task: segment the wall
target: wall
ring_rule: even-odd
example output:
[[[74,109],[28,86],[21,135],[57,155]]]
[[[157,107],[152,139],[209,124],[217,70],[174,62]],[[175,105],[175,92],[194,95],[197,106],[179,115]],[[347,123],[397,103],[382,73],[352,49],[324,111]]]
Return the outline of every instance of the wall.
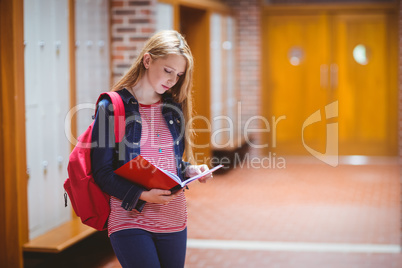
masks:
[[[261,16],[260,0],[225,0],[224,2],[232,8],[235,16],[237,31],[237,83],[239,86],[239,101],[241,101],[241,115],[242,113],[241,125],[243,129],[248,119],[254,116],[261,114],[261,105],[260,101],[261,97],[261,37],[261,24],[260,20]],[[261,140],[259,136],[255,135],[252,142],[255,144],[261,144]],[[259,122],[253,121],[254,124],[250,124],[249,128],[262,128],[255,125]],[[251,148],[250,154],[259,154],[258,150]]]
[[[145,1],[137,0],[111,0],[111,49],[112,83],[115,83],[131,65],[142,48],[146,40],[155,32],[156,26],[156,1],[154,0]]]
[[[400,231],[401,237],[401,245],[402,243],[402,1],[399,1],[399,47],[399,71],[398,76],[399,76],[398,80],[399,90],[399,106],[398,104],[399,110],[399,136],[398,134],[399,140],[399,164],[401,172],[400,173],[401,187],[400,192],[401,190],[401,233]]]

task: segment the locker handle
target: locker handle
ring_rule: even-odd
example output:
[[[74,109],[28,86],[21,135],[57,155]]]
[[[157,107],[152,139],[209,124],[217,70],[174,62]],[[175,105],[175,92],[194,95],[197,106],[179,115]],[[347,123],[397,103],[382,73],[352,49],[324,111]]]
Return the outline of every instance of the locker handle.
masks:
[[[60,155],[57,157],[57,161],[60,168],[62,167],[64,158]]]
[[[98,46],[101,48],[103,48],[105,46],[105,42],[103,40],[99,40],[98,42]]]
[[[48,160],[47,162],[46,160],[42,162],[43,171],[46,172],[47,172],[48,164]]]
[[[45,46],[45,42],[42,40],[38,42],[38,45],[42,48]]]
[[[87,47],[90,48],[93,46],[93,41],[89,40],[86,42]]]
[[[59,50],[61,46],[61,41],[55,41],[55,44],[56,50]]]

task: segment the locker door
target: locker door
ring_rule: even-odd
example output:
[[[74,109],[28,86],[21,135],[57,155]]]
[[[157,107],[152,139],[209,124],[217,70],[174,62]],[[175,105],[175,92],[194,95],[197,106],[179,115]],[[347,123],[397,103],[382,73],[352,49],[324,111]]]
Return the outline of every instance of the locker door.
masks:
[[[35,197],[35,189],[43,189],[43,181],[40,177],[40,151],[42,139],[37,139],[41,134],[41,128],[39,124],[40,109],[39,102],[40,79],[38,74],[40,69],[40,63],[39,59],[43,50],[42,42],[37,38],[39,25],[39,17],[36,16],[41,8],[39,0],[24,1],[24,10],[29,10],[32,12],[25,12],[24,17],[25,64],[25,95],[26,117],[26,127],[27,161],[27,165],[29,177],[28,184],[28,204],[29,208],[28,212],[30,235],[35,230],[39,229],[42,210],[36,211],[30,208],[38,207],[43,203],[41,194]]]
[[[76,104],[85,107],[89,106],[84,104],[90,104],[94,105],[100,93],[110,90],[110,65],[109,32],[109,25],[108,0],[88,0],[86,1],[76,1],[75,7],[76,39],[76,83],[77,97]],[[83,108],[85,109],[78,109],[77,115],[78,135],[85,131],[92,121],[93,109]]]
[[[68,26],[68,1],[62,0],[54,1],[54,12],[52,34],[54,37],[54,42],[50,54],[53,61],[51,65],[55,71],[53,75],[52,88],[53,93],[52,112],[53,116],[52,118],[53,126],[52,130],[54,143],[51,154],[51,165],[56,179],[52,180],[51,189],[58,189],[51,191],[54,193],[53,198],[57,202],[53,202],[53,209],[55,212],[53,220],[55,227],[70,219],[71,215],[64,206],[63,198],[64,190],[62,186],[68,175],[67,170],[68,159],[70,151],[70,145],[66,137],[64,129],[64,120],[69,108],[70,99],[69,68]]]
[[[70,213],[66,213],[63,200],[63,183],[67,176],[66,167],[69,151],[69,144],[64,134],[64,117],[68,110],[69,98],[68,49],[68,19],[67,0],[59,0],[55,1],[49,0],[25,0],[24,5],[24,10],[29,11],[24,13],[25,59],[26,128],[27,146],[27,162],[29,170],[28,193],[29,235],[31,239],[44,233],[70,219]]]

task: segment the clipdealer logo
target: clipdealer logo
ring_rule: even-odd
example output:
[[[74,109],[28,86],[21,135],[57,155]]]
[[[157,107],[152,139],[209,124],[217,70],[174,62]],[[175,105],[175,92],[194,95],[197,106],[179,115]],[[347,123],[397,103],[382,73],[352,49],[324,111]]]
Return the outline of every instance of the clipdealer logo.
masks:
[[[317,110],[306,119],[303,124],[302,129],[302,139],[303,145],[308,152],[316,158],[325,163],[334,167],[338,166],[339,161],[338,152],[338,123],[326,123],[326,148],[325,153],[322,153],[313,149],[306,144],[304,140],[304,129],[309,126],[315,123],[322,121],[321,114],[321,110]],[[324,110],[326,119],[338,117],[338,100],[325,106]]]

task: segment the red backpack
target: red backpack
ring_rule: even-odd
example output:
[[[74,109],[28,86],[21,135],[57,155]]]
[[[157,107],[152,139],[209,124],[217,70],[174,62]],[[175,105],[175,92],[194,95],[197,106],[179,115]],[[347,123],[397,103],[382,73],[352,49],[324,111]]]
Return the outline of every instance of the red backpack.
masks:
[[[70,198],[72,206],[77,216],[81,218],[82,223],[98,230],[105,230],[107,227],[107,222],[110,211],[110,206],[109,202],[110,196],[101,190],[99,186],[95,182],[92,174],[90,153],[91,149],[93,122],[83,134],[78,139],[78,143],[70,154],[68,168],[68,177],[64,184],[64,188]],[[117,92],[107,92],[101,94],[96,104],[107,94],[112,101],[114,112],[114,130],[116,143],[121,142],[125,133],[125,111],[123,101]],[[66,207],[67,205],[67,196],[65,195]]]

